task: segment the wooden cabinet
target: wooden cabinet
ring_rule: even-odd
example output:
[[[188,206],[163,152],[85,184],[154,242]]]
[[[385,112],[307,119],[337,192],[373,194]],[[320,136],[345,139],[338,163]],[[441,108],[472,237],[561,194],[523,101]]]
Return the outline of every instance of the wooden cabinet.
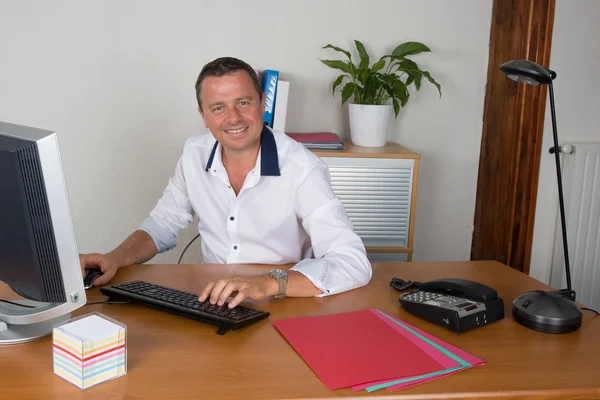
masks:
[[[383,147],[375,148],[354,146],[345,142],[345,150],[313,150],[313,152],[323,159],[329,167],[333,189],[343,204],[356,232],[362,239],[367,249],[371,262],[384,261],[412,261],[416,198],[417,192],[418,168],[420,155],[398,144],[390,143]]]

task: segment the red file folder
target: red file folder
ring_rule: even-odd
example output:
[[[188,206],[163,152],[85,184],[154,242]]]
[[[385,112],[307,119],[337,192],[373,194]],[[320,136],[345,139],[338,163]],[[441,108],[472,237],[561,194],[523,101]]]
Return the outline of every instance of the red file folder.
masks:
[[[284,319],[274,322],[275,326],[328,388],[332,390],[375,381],[426,374],[438,371],[443,367],[411,341],[401,335],[369,310],[329,315]]]

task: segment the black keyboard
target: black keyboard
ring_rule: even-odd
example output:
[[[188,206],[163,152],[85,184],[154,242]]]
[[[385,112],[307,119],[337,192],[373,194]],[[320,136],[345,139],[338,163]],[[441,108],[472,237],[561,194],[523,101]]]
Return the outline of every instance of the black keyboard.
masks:
[[[222,306],[210,303],[208,299],[204,302],[199,302],[196,294],[138,280],[99,288],[100,292],[113,300],[126,301],[172,313],[204,322],[219,325],[218,334],[223,335],[229,330],[235,330],[252,323],[268,317],[270,313],[239,305],[232,309],[227,308],[227,302]]]

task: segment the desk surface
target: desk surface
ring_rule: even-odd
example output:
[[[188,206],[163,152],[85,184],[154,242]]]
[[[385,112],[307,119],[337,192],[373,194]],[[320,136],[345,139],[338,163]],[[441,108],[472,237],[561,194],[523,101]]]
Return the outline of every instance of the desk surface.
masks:
[[[0,398],[91,399],[315,399],[344,397],[395,398],[400,399],[521,398],[600,399],[600,318],[585,310],[583,326],[578,331],[565,335],[546,334],[530,330],[517,324],[511,317],[511,301],[525,290],[548,288],[526,275],[496,262],[445,262],[441,263],[381,263],[373,265],[373,279],[367,287],[322,299],[312,298],[293,298],[248,303],[248,305],[271,312],[270,318],[223,336],[216,335],[216,327],[147,308],[131,305],[88,305],[76,311],[75,316],[97,311],[122,322],[128,326],[128,374],[83,391],[52,374],[51,338],[21,345],[0,347]],[[272,325],[273,320],[290,317],[336,313],[377,307],[485,360],[486,364],[454,375],[393,393],[382,390],[372,393],[354,392],[350,389],[329,391]],[[506,315],[505,320],[459,335],[405,313],[397,303],[399,293],[388,286],[392,277],[422,281],[445,277],[461,277],[481,282],[495,288],[505,301]],[[269,270],[266,266],[212,265],[146,265],[126,267],[117,275],[115,282],[142,279],[197,293],[206,281],[218,275],[233,273],[248,274]],[[105,300],[97,288],[88,292],[88,302]],[[17,297],[5,286],[0,284],[0,298],[9,299]]]

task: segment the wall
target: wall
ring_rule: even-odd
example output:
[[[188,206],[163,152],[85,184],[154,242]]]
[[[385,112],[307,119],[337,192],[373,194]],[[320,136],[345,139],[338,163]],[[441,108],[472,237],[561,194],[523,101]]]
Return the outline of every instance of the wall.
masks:
[[[491,0],[441,1],[378,0],[281,2],[277,1],[113,1],[95,2],[59,1],[0,1],[0,120],[58,131],[78,244],[81,252],[107,252],[120,243],[145,218],[164,189],[187,137],[205,132],[196,108],[193,86],[202,65],[218,56],[231,55],[242,58],[258,69],[275,68],[292,82],[287,127],[290,132],[331,130],[348,139],[347,107],[341,107],[339,94],[333,97],[329,88],[337,74],[319,62],[319,58],[336,58],[336,52],[320,49],[328,43],[350,49],[353,39],[361,39],[376,58],[403,41],[423,41],[433,51],[413,58],[442,84],[441,100],[434,87],[425,83],[390,127],[389,138],[422,154],[415,234],[415,260],[463,260],[469,258],[472,231],[488,52]],[[175,262],[181,247],[155,258],[152,262]],[[188,241],[195,233],[191,227],[180,238],[180,244]]]
[[[600,14],[600,2],[589,0],[557,0],[556,4],[551,53],[550,68],[557,72],[557,78],[553,81],[559,144],[570,142],[600,141],[600,97],[600,81],[596,78],[597,66],[600,62],[600,42],[596,39],[600,32],[597,19]],[[530,271],[531,276],[549,285],[550,281],[555,232],[556,228],[560,229],[560,222],[558,218],[558,197],[556,171],[554,156],[548,153],[548,149],[553,146],[551,116],[548,99],[546,113],[538,189]]]

